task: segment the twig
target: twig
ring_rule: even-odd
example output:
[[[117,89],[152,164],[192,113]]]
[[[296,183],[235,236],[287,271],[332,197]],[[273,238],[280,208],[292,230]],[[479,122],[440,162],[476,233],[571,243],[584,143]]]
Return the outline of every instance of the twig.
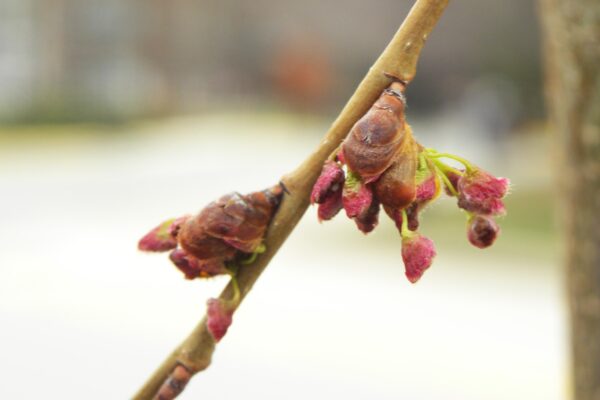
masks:
[[[237,276],[242,301],[303,215],[309,204],[309,195],[313,185],[320,173],[323,163],[338,146],[356,122],[365,114],[381,93],[394,79],[408,83],[413,79],[421,50],[425,41],[448,4],[448,0],[417,0],[399,29],[381,55],[370,69],[317,148],[297,169],[282,179],[287,191],[265,237],[266,251],[257,257],[256,261],[249,268],[241,268]],[[187,371],[192,375],[209,367],[216,343],[206,327],[206,317],[204,317],[190,334],[168,357],[148,380],[135,396],[136,400],[159,398],[158,393],[161,388],[177,395],[190,378],[186,375],[183,380],[178,380],[173,372]],[[221,300],[232,298],[233,290],[231,282],[220,295]]]

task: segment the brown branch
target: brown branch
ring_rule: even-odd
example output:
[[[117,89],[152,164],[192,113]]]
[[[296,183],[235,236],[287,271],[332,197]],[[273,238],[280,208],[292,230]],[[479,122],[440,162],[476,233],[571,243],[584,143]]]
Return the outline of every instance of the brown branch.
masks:
[[[408,83],[413,79],[420,53],[425,41],[448,4],[448,0],[417,0],[403,23],[381,55],[370,69],[317,148],[296,170],[285,176],[282,180],[289,192],[284,197],[279,209],[270,226],[265,238],[266,252],[260,255],[250,267],[240,269],[237,276],[242,301],[305,212],[309,204],[309,195],[327,157],[336,149],[358,119],[364,115],[385,88],[395,79]],[[179,381],[171,374],[182,366],[192,374],[202,371],[209,366],[216,345],[206,326],[205,316],[186,339],[180,344],[154,373],[134,397],[137,400],[160,398],[156,393],[178,393],[188,380]],[[234,293],[231,282],[219,296],[223,299],[230,299]],[[175,398],[168,395],[163,398]]]

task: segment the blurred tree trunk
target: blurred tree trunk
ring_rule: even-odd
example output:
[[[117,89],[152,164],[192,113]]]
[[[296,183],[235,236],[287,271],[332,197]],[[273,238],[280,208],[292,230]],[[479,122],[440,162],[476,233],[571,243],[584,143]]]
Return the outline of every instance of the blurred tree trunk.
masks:
[[[600,400],[600,76],[600,0],[539,0],[545,40],[546,84],[548,104],[558,149],[560,180],[559,186],[562,202],[564,236],[566,240],[566,268],[571,315],[571,331],[575,400]]]

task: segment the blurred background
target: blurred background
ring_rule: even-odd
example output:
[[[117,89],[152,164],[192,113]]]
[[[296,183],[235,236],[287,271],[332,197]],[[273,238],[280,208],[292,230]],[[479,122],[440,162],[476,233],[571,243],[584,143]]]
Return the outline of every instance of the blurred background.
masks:
[[[403,20],[413,1],[282,1],[148,0],[144,1],[4,0],[0,3],[0,316],[0,397],[14,399],[59,398],[78,399],[129,398],[203,315],[205,299],[218,293],[226,280],[186,282],[164,256],[140,254],[136,249],[137,239],[162,220],[195,211],[222,194],[234,190],[246,192],[269,186],[295,167],[313,149],[356,86]],[[510,177],[514,185],[507,201],[508,216],[501,220],[502,235],[493,248],[482,251],[467,244],[464,217],[451,199],[441,199],[423,216],[422,231],[436,242],[439,257],[418,284],[412,285],[404,278],[399,235],[383,215],[377,231],[365,237],[342,215],[327,224],[318,225],[315,209],[310,209],[235,316],[234,325],[215,353],[212,367],[193,380],[180,398],[345,399],[565,399],[569,397],[567,324],[562,281],[560,239],[553,213],[552,145],[545,128],[542,100],[539,34],[533,0],[452,2],[424,48],[417,75],[408,91],[408,119],[423,144],[462,155],[497,175]]]

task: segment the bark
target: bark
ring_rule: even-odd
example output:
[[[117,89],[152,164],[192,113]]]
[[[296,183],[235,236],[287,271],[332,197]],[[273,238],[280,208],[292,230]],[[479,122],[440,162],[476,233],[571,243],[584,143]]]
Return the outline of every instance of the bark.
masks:
[[[559,166],[556,170],[559,176],[558,191],[561,195],[562,229],[566,242],[566,268],[571,319],[571,336],[573,367],[573,387],[576,400],[600,400],[600,216],[600,66],[600,0],[539,0],[544,33],[547,99],[557,145]]]

